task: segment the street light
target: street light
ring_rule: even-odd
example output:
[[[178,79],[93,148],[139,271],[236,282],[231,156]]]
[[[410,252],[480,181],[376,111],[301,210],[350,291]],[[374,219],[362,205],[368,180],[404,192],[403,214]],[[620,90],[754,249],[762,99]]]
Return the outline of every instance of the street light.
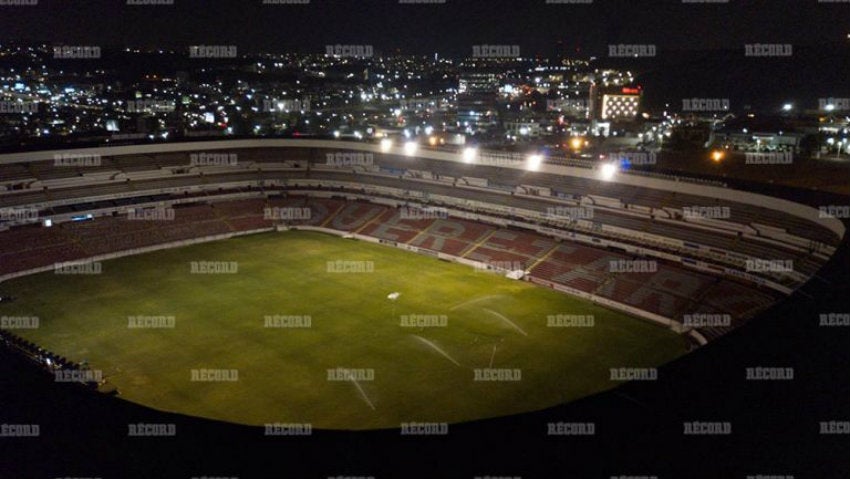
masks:
[[[576,150],[580,149],[583,143],[583,139],[580,137],[575,137],[571,140],[570,144],[573,149]]]
[[[725,155],[723,151],[719,150],[714,150],[712,153],[711,157],[714,162],[718,163],[723,160],[723,159]]]

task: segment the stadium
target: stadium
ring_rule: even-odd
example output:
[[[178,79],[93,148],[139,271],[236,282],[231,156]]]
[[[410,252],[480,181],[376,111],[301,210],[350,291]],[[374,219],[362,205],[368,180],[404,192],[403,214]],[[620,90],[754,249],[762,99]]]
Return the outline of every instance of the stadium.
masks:
[[[383,141],[371,143],[313,139],[268,139],[122,146],[0,155],[0,307],[5,345],[33,360],[48,374],[160,410],[250,425],[303,424],[330,429],[390,429],[408,421],[455,423],[540,410],[658,374],[656,368],[722,337],[788,297],[813,278],[836,252],[846,233],[841,221],[809,205],[735,188],[717,181],[631,170],[627,160],[570,160]]]

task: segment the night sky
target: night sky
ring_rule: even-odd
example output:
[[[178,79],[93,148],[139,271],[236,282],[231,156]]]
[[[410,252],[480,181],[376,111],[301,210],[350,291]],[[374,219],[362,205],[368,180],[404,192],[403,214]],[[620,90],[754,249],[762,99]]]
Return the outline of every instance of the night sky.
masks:
[[[850,2],[820,3],[816,0],[732,0],[725,4],[695,4],[672,0],[595,0],[590,4],[546,4],[546,0],[446,0],[446,4],[412,5],[380,0],[312,0],[309,5],[262,5],[260,0],[175,0],[174,6],[127,6],[125,0],[39,0],[38,6],[24,7],[0,6],[0,40],[41,41],[73,45],[179,47],[197,44],[237,46],[241,52],[290,50],[323,52],[325,44],[372,44],[376,51],[466,56],[474,44],[520,45],[523,56],[554,53],[556,42],[561,41],[573,51],[580,47],[583,55],[605,56],[609,43],[654,44],[659,50],[741,48],[744,43],[788,43],[797,46],[846,41],[850,28]]]

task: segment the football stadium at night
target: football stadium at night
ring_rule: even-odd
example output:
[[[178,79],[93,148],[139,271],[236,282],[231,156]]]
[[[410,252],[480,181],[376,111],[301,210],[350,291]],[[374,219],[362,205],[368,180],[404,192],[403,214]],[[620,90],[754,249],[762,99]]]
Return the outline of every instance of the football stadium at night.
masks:
[[[645,11],[626,1],[493,3],[496,14],[452,2],[365,2],[360,10],[317,2],[286,1],[212,7],[179,0],[79,7],[95,17],[75,26],[59,24],[71,9],[36,0],[0,3],[0,80],[0,478],[245,478],[249,477],[388,478],[838,478],[850,473],[850,348],[850,254],[846,228],[850,213],[850,103],[847,24],[809,29],[814,37],[764,26],[783,23],[783,8],[724,2],[682,2]],[[847,2],[798,2],[802,23],[811,27],[850,13]]]
[[[34,352],[46,363],[61,356],[76,371],[84,358],[97,383],[116,389],[124,397],[155,408],[250,424],[305,420],[318,426],[356,429],[397,425],[412,410],[433,422],[453,422],[538,409],[614,386],[621,365],[655,367],[726,333],[794,291],[827,262],[844,235],[844,225],[811,207],[695,180],[621,172],[605,174],[612,165],[549,166],[482,152],[452,152],[330,141],[256,140],[217,143],[79,150],[78,158],[97,158],[101,166],[85,174],[73,168],[53,167],[53,152],[9,156],[2,168],[18,178],[4,199],[9,207],[40,212],[41,224],[14,227],[3,233],[4,294],[18,299],[3,309],[6,317],[38,318],[38,328],[20,330],[19,339],[43,348]],[[728,220],[709,219],[709,212],[735,210]],[[346,385],[345,370],[365,381]]]
[[[83,160],[84,169],[56,165],[56,151],[10,154],[0,158],[8,189],[2,196],[12,226],[2,233],[4,317],[15,328],[3,338],[54,374],[156,409],[251,425],[306,424],[316,428],[361,429],[396,427],[412,415],[424,424],[445,424],[538,410],[617,386],[626,381],[656,379],[656,367],[713,341],[784,299],[812,278],[836,251],[846,233],[843,223],[805,204],[743,191],[713,181],[621,170],[621,163],[572,160],[554,166],[516,155],[495,154],[468,148],[431,150],[384,140],[374,144],[326,140],[241,140],[221,142],[97,148],[59,154],[61,158]]]

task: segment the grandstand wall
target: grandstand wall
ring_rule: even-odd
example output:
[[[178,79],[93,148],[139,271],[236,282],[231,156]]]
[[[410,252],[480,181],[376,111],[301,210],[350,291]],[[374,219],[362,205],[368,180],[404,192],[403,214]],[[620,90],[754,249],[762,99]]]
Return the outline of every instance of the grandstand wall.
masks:
[[[254,139],[206,142],[174,143],[89,148],[73,150],[76,155],[98,155],[105,157],[199,151],[207,151],[264,148],[297,148],[360,151],[375,154],[408,157],[401,146],[395,146],[385,151],[378,144],[358,142],[342,142],[327,140]],[[713,198],[720,198],[783,212],[810,221],[822,224],[840,237],[844,236],[846,229],[842,222],[834,218],[822,218],[818,210],[809,206],[787,200],[734,189],[670,179],[666,179],[627,174],[622,174],[611,180],[612,183]],[[592,168],[544,164],[536,172],[597,181],[599,173]],[[36,152],[16,153],[0,155],[0,165],[28,162],[52,160],[56,151],[40,151]],[[463,165],[462,157],[457,153],[419,148],[414,158],[424,158]],[[515,164],[503,162],[499,168],[522,170],[526,169],[522,161]]]

